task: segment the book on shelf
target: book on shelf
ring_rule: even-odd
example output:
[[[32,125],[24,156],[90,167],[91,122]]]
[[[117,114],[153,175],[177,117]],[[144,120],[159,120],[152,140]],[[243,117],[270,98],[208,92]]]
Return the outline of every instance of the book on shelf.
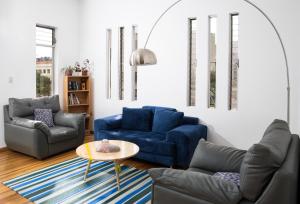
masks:
[[[80,86],[81,88],[80,83],[81,82],[73,81],[69,81],[68,84],[68,90],[72,90],[70,91],[75,90],[80,90]]]
[[[69,105],[76,105],[80,104],[79,98],[75,95],[77,94],[71,93],[69,96]]]

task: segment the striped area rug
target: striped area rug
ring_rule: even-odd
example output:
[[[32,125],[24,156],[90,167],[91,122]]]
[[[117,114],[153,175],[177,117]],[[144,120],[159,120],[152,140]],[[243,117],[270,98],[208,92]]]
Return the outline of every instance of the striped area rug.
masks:
[[[150,203],[151,195],[151,187],[152,181],[147,172],[143,170],[139,170],[135,168],[126,166],[121,166],[122,171],[120,174],[120,191],[118,191],[115,177],[114,166],[113,162],[93,162],[90,169],[87,180],[83,181],[84,173],[86,169],[87,161],[78,157],[49,167],[6,181],[3,184],[15,191],[22,196],[37,204],[41,203],[45,204],[48,203],[63,203],[67,204],[88,203],[92,204],[97,203],[115,203],[117,204],[126,203],[130,204],[135,203],[139,204]]]

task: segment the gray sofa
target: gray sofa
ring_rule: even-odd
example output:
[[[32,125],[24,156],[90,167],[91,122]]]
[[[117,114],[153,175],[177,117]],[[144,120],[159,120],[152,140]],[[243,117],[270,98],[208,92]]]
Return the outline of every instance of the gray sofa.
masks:
[[[299,137],[290,133],[287,123],[280,120],[275,120],[266,130],[263,137],[259,143],[254,145],[247,151],[217,145],[207,142],[201,140],[196,149],[192,160],[189,169],[185,171],[165,168],[149,169],[149,174],[153,179],[152,204],[165,204],[169,203],[176,204],[190,204],[194,203],[203,204],[284,204],[297,204],[299,163]],[[239,185],[229,180],[215,176],[214,172],[235,172],[240,174],[240,183]]]
[[[4,105],[4,122],[5,140],[6,144],[9,149],[35,157],[38,159],[43,159],[49,156],[74,148],[83,143],[85,132],[85,116],[82,114],[65,113],[60,110],[59,97],[60,96],[56,95],[51,97],[44,97],[36,99],[28,99],[30,98],[23,99],[9,98],[9,105]],[[54,126],[50,128],[42,122],[34,120],[33,111],[37,108],[52,109],[53,114]]]

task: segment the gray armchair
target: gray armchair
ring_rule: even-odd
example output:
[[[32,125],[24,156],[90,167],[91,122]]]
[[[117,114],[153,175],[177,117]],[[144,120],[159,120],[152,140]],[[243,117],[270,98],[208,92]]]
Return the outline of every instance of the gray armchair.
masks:
[[[240,150],[230,147],[226,147],[217,145],[207,142],[201,140],[196,149],[189,169],[185,171],[165,168],[150,169],[149,173],[153,180],[152,193],[152,204],[165,204],[169,203],[176,204],[195,204],[193,203],[203,204],[297,204],[298,183],[299,153],[299,139],[298,135],[293,135],[289,132],[287,124],[283,121],[275,120],[267,129],[262,139],[258,144],[254,144],[248,151]],[[233,172],[240,173],[240,186],[233,182],[214,176],[214,172]]]
[[[8,148],[37,158],[38,159],[43,159],[49,156],[74,148],[83,143],[85,132],[85,117],[83,114],[65,113],[60,110],[59,97],[60,96],[56,95],[51,97],[45,97],[37,99],[21,99],[9,98],[9,105],[4,105],[4,121],[5,141]],[[35,108],[43,108],[52,109],[54,124],[55,126],[50,128],[42,122],[34,120],[33,112]]]

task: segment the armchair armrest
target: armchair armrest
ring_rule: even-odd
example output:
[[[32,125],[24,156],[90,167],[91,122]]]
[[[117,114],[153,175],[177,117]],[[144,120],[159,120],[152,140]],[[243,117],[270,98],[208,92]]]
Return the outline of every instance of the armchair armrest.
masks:
[[[245,150],[241,150],[231,147],[222,146],[218,145],[202,140],[200,140],[198,146],[197,146],[192,159],[190,166],[192,168],[198,168],[210,171],[217,172],[215,171],[235,172],[239,172],[242,161],[246,152]]]
[[[94,127],[95,131],[104,130],[111,130],[116,129],[121,127],[122,121],[122,115],[114,115],[112,116],[111,116],[94,120]]]
[[[56,113],[54,117],[54,121],[55,125],[64,126],[74,128],[78,130],[81,128],[82,124],[84,124],[85,117],[83,114],[79,113],[65,113],[62,111],[60,111]]]
[[[51,134],[48,126],[44,123],[40,121],[37,121],[24,118],[16,117],[14,117],[11,124],[19,126],[26,128],[33,129],[37,129],[39,130],[47,136],[49,136]]]
[[[167,142],[170,142],[175,143],[176,147],[176,165],[180,166],[184,168],[187,168],[190,162],[198,142],[201,138],[206,139],[207,137],[207,127],[203,125],[199,124],[200,125],[182,125],[168,132],[166,138]]]
[[[197,172],[186,171],[182,170],[169,169],[161,168],[151,169],[150,168],[149,173],[153,180],[153,185],[159,185],[169,189],[207,201],[211,203],[218,204],[236,204],[241,200],[242,196],[238,186],[231,182],[223,180],[219,178],[209,175]]]

